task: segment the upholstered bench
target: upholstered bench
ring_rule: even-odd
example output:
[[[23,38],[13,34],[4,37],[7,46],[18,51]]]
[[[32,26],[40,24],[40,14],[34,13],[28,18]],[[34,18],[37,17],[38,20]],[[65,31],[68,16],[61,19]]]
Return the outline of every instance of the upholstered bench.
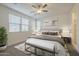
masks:
[[[26,52],[28,48],[30,48],[29,46],[27,49],[27,45],[29,45],[35,48],[35,53],[33,54],[37,55],[37,48],[51,53],[52,53],[54,56],[56,52],[55,51],[55,44],[52,43],[52,41],[45,40],[32,38],[28,38],[25,43],[25,48]],[[29,52],[31,52],[30,50]]]

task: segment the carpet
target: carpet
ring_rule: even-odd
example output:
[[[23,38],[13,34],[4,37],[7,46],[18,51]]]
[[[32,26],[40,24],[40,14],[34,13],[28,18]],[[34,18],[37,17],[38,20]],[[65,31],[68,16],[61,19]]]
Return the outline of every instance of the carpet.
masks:
[[[21,51],[27,55],[30,56],[35,56],[35,55],[27,51],[25,51],[24,43],[22,43],[13,47]]]

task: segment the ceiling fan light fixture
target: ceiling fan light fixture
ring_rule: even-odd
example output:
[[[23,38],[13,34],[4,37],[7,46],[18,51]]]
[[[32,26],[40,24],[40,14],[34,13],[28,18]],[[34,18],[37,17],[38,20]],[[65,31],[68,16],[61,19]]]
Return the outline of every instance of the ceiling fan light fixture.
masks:
[[[37,13],[41,13],[43,11],[39,10],[38,9]]]
[[[32,6],[36,11],[37,14],[39,14],[43,12],[48,12],[47,7],[46,9],[47,5],[48,4],[38,4],[40,5],[36,4],[38,5],[32,5]]]

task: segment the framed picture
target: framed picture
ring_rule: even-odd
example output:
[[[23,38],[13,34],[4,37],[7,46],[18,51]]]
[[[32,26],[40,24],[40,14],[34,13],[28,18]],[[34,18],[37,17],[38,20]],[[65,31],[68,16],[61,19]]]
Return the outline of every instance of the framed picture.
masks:
[[[52,20],[52,26],[57,26],[58,24],[58,20]]]

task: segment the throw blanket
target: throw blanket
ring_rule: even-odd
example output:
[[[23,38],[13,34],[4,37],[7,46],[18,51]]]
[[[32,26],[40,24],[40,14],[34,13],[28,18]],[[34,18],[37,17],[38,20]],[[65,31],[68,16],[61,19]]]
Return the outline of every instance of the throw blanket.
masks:
[[[49,40],[58,42],[62,45],[64,46],[65,42],[64,44],[63,38],[62,40],[60,37],[47,35],[33,35],[28,38],[34,38],[38,39]]]

